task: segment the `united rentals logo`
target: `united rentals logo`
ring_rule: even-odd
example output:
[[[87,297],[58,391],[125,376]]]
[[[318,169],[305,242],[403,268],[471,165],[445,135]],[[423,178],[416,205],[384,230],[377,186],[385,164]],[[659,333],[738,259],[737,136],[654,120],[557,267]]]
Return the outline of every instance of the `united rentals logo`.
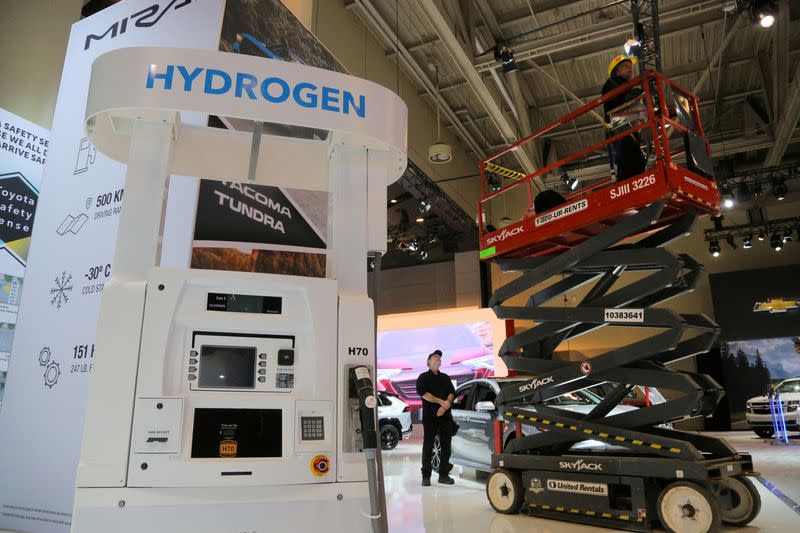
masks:
[[[603,466],[599,463],[586,463],[583,459],[579,459],[574,462],[561,461],[558,466],[562,469],[580,471],[584,470],[595,471],[603,471]]]
[[[535,390],[542,386],[549,384],[553,382],[553,377],[549,376],[540,380],[540,379],[535,378],[531,381],[519,387],[519,392],[524,393],[533,390]]]
[[[800,298],[791,298],[787,299],[783,298],[772,298],[764,302],[757,302],[754,306],[753,312],[769,312],[770,314],[779,313],[784,313],[790,310],[794,310],[800,308]]]
[[[156,3],[127,17],[115,22],[103,33],[99,35],[95,34],[90,34],[86,36],[84,50],[88,50],[91,45],[92,41],[99,41],[110,35],[111,39],[126,33],[130,21],[134,27],[141,28],[148,28],[153,26],[159,22],[166,13],[172,9],[176,10],[192,3],[192,0],[171,0],[163,9],[160,3]]]
[[[520,226],[510,230],[504,228],[499,235],[491,236],[487,241],[487,246],[503,241],[510,237],[517,235],[523,232],[525,227]]]

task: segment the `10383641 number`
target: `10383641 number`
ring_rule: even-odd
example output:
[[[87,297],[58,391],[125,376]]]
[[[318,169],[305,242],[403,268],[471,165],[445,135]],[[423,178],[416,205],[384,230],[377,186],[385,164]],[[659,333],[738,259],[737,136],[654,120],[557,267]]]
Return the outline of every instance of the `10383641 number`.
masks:
[[[604,322],[629,322],[640,323],[644,322],[644,309],[604,309]]]

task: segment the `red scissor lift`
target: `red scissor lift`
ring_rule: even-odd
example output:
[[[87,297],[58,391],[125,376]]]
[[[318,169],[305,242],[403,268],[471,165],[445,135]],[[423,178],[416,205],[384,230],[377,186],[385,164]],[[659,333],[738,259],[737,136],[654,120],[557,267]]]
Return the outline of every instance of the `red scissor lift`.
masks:
[[[710,149],[702,130],[697,98],[659,73],[650,71],[479,163],[484,186],[479,217],[481,259],[494,261],[504,271],[519,271],[521,275],[495,291],[490,302],[498,318],[530,321],[535,326],[509,337],[498,351],[509,370],[529,378],[503,383],[495,405],[501,418],[495,424],[493,467],[486,489],[490,503],[498,513],[525,512],[532,515],[636,531],[651,531],[659,522],[668,532],[701,533],[718,530],[720,523],[744,527],[760,510],[760,496],[747,476],[754,474],[751,456],[739,453],[721,439],[674,430],[669,423],[688,417],[712,414],[724,392],[710,376],[670,369],[666,364],[710,350],[720,331],[715,323],[703,315],[683,314],[655,305],[695,289],[703,267],[686,254],[676,254],[664,246],[690,232],[697,217],[719,213],[719,195],[710,164]],[[534,179],[573,166],[587,155],[606,152],[613,143],[632,135],[646,148],[648,163],[644,173],[619,181],[611,178],[568,195],[564,203],[538,213],[534,211]],[[611,111],[612,126],[605,139],[527,176],[497,164],[499,158],[601,107],[608,101],[639,86],[642,94]],[[562,361],[553,356],[559,344],[606,326],[640,328],[640,338],[584,361]],[[543,402],[559,395],[604,383],[611,392],[587,415],[551,408]],[[510,193],[528,204],[521,217],[500,229],[487,227],[489,204]],[[633,387],[639,385],[673,391],[668,401],[637,410],[616,409]],[[487,173],[515,179],[514,184],[489,191]],[[564,307],[565,295],[582,287],[584,291],[576,306]],[[515,424],[514,438],[503,443],[504,424]],[[521,297],[522,305],[508,305],[513,297]],[[635,273],[634,279],[621,284],[627,273]]]

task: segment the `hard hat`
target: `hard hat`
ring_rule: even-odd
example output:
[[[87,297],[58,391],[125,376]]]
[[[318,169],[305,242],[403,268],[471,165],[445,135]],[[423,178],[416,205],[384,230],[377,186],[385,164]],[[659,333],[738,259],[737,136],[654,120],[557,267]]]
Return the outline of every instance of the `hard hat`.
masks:
[[[633,65],[636,65],[637,61],[635,57],[624,55],[618,55],[613,58],[608,67],[608,76],[610,77],[617,65],[624,61],[631,61]]]

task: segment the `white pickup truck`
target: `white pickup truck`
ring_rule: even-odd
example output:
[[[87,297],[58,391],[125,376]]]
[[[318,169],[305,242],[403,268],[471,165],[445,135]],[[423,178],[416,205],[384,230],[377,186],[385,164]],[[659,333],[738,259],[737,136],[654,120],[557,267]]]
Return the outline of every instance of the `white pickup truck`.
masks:
[[[792,378],[779,383],[776,389],[780,395],[781,403],[783,408],[787,431],[800,431],[800,386],[800,378]],[[765,396],[759,396],[747,400],[746,419],[751,429],[759,436],[763,438],[771,437],[774,433],[773,424],[769,403],[769,398]]]

